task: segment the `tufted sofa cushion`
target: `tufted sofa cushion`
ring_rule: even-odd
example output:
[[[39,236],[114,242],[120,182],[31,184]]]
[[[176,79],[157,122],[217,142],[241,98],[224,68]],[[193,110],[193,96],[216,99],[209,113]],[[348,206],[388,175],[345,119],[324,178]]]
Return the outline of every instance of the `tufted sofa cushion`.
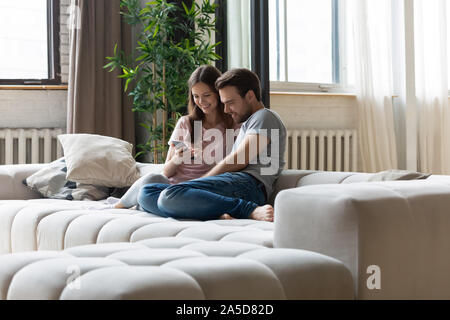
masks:
[[[310,251],[287,249],[269,249],[259,245],[234,242],[206,241],[199,239],[170,237],[143,240],[135,243],[112,243],[75,247],[58,252],[43,251],[11,254],[0,256],[0,299],[173,299],[177,300],[230,299],[236,300],[287,299],[353,299],[353,284],[349,270],[338,260]]]
[[[205,222],[195,221],[180,221],[169,218],[164,218],[154,215],[134,210],[115,209],[95,210],[95,206],[101,207],[101,203],[92,201],[74,201],[43,199],[17,200],[0,201],[0,254],[15,252],[42,250],[62,250],[70,247],[89,244],[115,242],[135,242],[141,240],[162,237],[186,237],[206,240],[223,241],[239,241],[272,247],[273,229],[273,223],[251,220],[218,220]]]

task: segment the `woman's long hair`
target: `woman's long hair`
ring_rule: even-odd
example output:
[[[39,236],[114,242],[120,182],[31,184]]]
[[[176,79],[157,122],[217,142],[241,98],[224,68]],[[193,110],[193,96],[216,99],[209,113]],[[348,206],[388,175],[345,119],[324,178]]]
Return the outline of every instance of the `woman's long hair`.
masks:
[[[205,115],[201,109],[195,104],[192,92],[192,87],[198,83],[202,82],[209,86],[212,92],[214,92],[217,96],[218,103],[217,110],[219,116],[223,122],[226,129],[232,129],[234,126],[234,121],[231,116],[224,112],[224,106],[220,99],[219,93],[215,86],[215,81],[221,76],[221,72],[213,66],[209,65],[204,65],[199,67],[193,72],[188,81],[189,90],[188,107],[188,116],[190,123],[190,128],[191,142],[194,143],[194,121],[202,121],[205,117]]]

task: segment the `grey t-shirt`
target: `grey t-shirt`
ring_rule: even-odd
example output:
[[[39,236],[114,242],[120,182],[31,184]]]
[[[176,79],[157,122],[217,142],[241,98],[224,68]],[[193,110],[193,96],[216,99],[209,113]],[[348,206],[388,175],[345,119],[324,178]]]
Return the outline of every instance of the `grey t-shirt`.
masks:
[[[242,125],[238,136],[233,146],[234,152],[242,142],[247,134],[257,134],[267,136],[270,140],[266,149],[261,152],[255,159],[251,160],[248,166],[240,172],[245,172],[253,176],[264,184],[268,199],[273,191],[273,184],[279,176],[284,167],[285,163],[284,157],[286,145],[286,129],[281,119],[277,113],[269,109],[265,108],[259,110],[250,116]],[[249,146],[252,148],[257,146]]]

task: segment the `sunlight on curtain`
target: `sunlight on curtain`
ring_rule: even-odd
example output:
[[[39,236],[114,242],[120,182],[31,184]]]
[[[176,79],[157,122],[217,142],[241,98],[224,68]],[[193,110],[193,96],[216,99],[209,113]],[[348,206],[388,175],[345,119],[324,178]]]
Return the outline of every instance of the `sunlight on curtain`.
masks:
[[[450,118],[448,102],[447,33],[446,0],[415,0],[414,4],[415,34],[416,83],[416,90],[419,113],[419,165],[422,172],[450,174]]]
[[[251,69],[251,33],[250,0],[227,0],[227,20],[228,64],[228,68],[246,68]]]
[[[391,1],[387,0],[350,0],[347,4],[348,15],[353,25],[354,39],[355,74],[355,86],[358,100],[359,122],[359,144],[361,152],[363,171],[368,172],[373,172],[390,169],[396,169],[398,165],[395,138],[393,108],[392,98],[393,94],[392,49],[392,34]]]

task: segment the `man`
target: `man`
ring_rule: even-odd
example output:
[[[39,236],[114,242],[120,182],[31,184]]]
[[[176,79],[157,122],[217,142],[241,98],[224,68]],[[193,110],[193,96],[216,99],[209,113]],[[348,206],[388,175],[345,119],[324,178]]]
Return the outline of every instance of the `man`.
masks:
[[[255,73],[246,69],[234,69],[222,75],[216,82],[216,87],[219,91],[220,98],[225,107],[225,112],[231,115],[236,122],[242,124],[239,134],[233,146],[232,152],[215,166],[211,171],[201,178],[176,184],[168,187],[162,192],[158,199],[158,208],[167,216],[180,219],[189,219],[210,220],[226,216],[234,218],[251,219],[266,221],[273,221],[273,207],[266,204],[272,192],[274,184],[285,164],[284,156],[286,144],[286,129],[278,115],[274,112],[264,107],[261,98],[261,88],[259,79]],[[141,192],[145,195],[145,185]],[[140,204],[145,210],[145,203]]]

